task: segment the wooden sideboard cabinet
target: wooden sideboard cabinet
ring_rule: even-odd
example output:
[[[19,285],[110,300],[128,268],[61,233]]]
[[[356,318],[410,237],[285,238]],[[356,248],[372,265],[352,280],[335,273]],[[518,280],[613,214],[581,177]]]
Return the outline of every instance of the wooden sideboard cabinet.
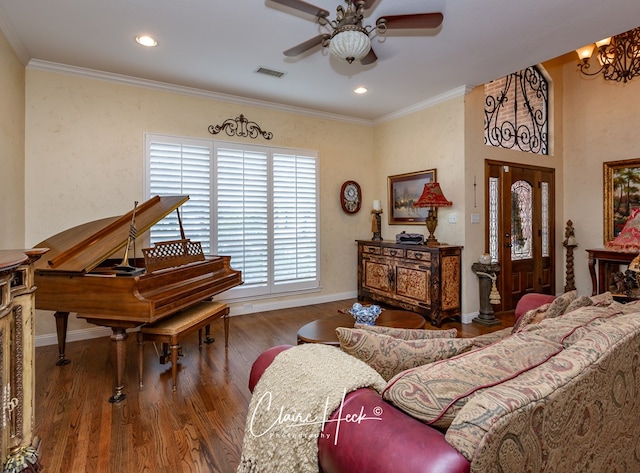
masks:
[[[35,306],[34,297],[36,288],[34,284],[33,264],[47,249],[34,249],[32,250],[0,250],[0,378],[2,393],[2,432],[0,442],[0,455],[3,462],[7,459],[8,455],[17,448],[31,446],[33,442],[34,412],[35,370],[34,366],[35,352],[34,318]]]
[[[419,245],[403,245],[388,241],[377,242],[373,241],[358,240],[358,299],[362,301],[370,300],[420,313],[434,325],[440,327],[443,319],[459,317],[461,313],[461,255],[462,247],[445,245],[436,247],[430,247]]]

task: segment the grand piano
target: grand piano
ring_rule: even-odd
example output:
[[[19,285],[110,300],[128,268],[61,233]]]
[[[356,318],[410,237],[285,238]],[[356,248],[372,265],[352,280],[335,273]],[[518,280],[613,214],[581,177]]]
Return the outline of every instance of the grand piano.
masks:
[[[59,351],[58,366],[70,362],[65,357],[66,336],[69,312],[94,324],[111,328],[116,358],[116,387],[110,402],[118,402],[125,398],[123,378],[127,330],[168,317],[242,283],[241,272],[231,269],[229,256],[203,256],[200,245],[185,238],[181,225],[182,240],[159,243],[153,248],[143,249],[144,259],[133,256],[132,260],[126,256],[133,240],[189,200],[188,196],[156,196],[123,215],[89,222],[64,231],[41,242],[36,246],[49,248],[48,256],[35,263],[35,283],[38,288],[36,309],[55,311]]]

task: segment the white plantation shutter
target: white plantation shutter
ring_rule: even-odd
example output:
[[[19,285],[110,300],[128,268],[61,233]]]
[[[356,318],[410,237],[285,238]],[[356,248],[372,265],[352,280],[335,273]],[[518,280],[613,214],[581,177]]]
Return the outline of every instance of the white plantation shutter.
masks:
[[[224,295],[228,299],[314,289],[319,288],[319,212],[317,162],[317,153],[224,142],[147,135],[147,151],[148,195],[188,194],[191,199],[182,208],[181,215],[187,238],[202,242],[205,253],[231,256],[231,266],[243,272],[243,285],[230,290]],[[152,243],[180,238],[175,214],[156,225],[151,232]]]
[[[312,157],[273,153],[273,238],[274,260],[274,283],[276,287],[286,284],[294,284],[302,288],[307,287],[309,282],[315,282],[317,275],[317,254],[318,250],[317,229],[318,223],[317,212],[316,159]]]
[[[232,268],[243,271],[243,293],[262,294],[269,285],[269,251],[268,156],[266,151],[244,150],[242,146],[231,146],[226,144],[215,146],[216,164],[216,196],[214,213],[217,225],[217,254],[231,256]]]
[[[210,184],[211,144],[205,141],[162,138],[147,136],[149,184],[149,197],[156,195],[189,195],[190,199],[179,209],[186,238],[201,242],[205,254],[211,254],[211,209]],[[181,239],[177,213],[173,212],[152,228],[150,234],[151,242]]]

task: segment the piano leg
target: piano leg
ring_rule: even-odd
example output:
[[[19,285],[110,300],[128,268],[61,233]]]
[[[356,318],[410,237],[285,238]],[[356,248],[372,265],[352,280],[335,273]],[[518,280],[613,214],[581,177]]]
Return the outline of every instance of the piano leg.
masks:
[[[59,357],[58,361],[56,363],[57,366],[62,366],[70,363],[70,360],[66,359],[65,356],[66,338],[69,312],[55,312],[54,316],[56,320],[56,328],[58,341]]]
[[[128,335],[125,328],[119,327],[111,327],[113,332],[110,338],[115,343],[116,361],[116,386],[114,395],[109,398],[109,403],[118,403],[126,398],[126,394],[123,392],[124,388],[123,382],[124,364],[126,353],[126,340]]]

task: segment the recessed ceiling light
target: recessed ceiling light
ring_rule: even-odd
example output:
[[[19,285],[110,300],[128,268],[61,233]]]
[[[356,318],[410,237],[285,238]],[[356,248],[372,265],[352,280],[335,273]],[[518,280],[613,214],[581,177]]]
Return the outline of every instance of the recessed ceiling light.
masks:
[[[353,90],[354,93],[359,94],[364,94],[368,92],[368,90],[367,88],[363,86],[359,86]]]
[[[139,35],[135,38],[137,43],[143,46],[149,47],[153,47],[157,45],[157,41],[152,37],[148,35]]]

